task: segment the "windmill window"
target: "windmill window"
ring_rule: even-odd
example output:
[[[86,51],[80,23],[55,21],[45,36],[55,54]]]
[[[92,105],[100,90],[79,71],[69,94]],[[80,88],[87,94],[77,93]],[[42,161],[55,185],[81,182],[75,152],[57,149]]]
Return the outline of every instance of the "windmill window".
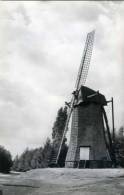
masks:
[[[88,146],[89,147],[85,146],[82,147],[81,145],[80,150],[80,160],[89,160],[90,154],[90,147]]]

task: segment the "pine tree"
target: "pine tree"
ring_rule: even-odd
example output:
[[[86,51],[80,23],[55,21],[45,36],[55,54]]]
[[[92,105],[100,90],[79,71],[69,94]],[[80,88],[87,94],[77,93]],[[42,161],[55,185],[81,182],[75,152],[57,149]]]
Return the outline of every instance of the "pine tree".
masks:
[[[124,127],[122,127],[124,126],[120,127],[117,136],[116,134],[115,145],[116,156],[117,166],[119,166],[124,167]]]
[[[58,111],[57,115],[56,120],[54,123],[52,130],[52,135],[53,143],[58,141],[59,142],[61,137],[62,137],[66,121],[67,117],[67,107],[62,108],[62,106]]]
[[[64,130],[67,117],[67,107],[62,108],[62,106],[58,111],[57,116],[52,129],[52,133],[53,147],[53,153],[57,153],[60,145]],[[58,163],[59,161],[59,166],[64,166],[65,157],[66,157],[67,150],[66,139],[67,141],[66,136],[63,141],[63,142],[60,155],[59,159]]]

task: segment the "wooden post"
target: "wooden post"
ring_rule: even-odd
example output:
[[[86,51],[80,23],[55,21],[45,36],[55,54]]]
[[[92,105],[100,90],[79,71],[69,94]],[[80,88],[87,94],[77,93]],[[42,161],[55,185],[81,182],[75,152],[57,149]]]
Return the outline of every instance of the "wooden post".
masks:
[[[110,101],[107,101],[107,103],[110,103],[111,102],[112,116],[112,153],[114,165],[115,168],[116,166],[116,160],[115,147],[115,132],[114,119],[114,109],[113,96]]]
[[[111,100],[112,104],[112,118],[113,132],[113,151],[114,157],[113,155],[114,159],[114,166],[116,169],[116,160],[115,147],[115,132],[114,119],[114,107],[113,96]]]
[[[113,144],[115,141],[115,132],[114,119],[114,109],[113,96],[111,100],[112,104],[112,121],[113,133]]]

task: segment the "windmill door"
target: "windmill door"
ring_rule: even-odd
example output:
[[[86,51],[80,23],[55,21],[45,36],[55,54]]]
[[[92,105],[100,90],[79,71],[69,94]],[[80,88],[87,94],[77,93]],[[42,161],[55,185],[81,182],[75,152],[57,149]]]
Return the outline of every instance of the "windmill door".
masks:
[[[80,160],[89,160],[90,151],[90,147],[80,147]]]

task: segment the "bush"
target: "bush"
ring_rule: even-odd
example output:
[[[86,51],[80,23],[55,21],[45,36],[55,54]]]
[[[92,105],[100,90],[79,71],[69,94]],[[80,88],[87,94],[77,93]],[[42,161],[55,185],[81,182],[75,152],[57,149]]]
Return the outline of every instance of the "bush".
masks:
[[[10,171],[11,166],[12,168],[12,158],[10,152],[5,149],[4,147],[0,146],[0,172],[5,173],[9,173]]]

